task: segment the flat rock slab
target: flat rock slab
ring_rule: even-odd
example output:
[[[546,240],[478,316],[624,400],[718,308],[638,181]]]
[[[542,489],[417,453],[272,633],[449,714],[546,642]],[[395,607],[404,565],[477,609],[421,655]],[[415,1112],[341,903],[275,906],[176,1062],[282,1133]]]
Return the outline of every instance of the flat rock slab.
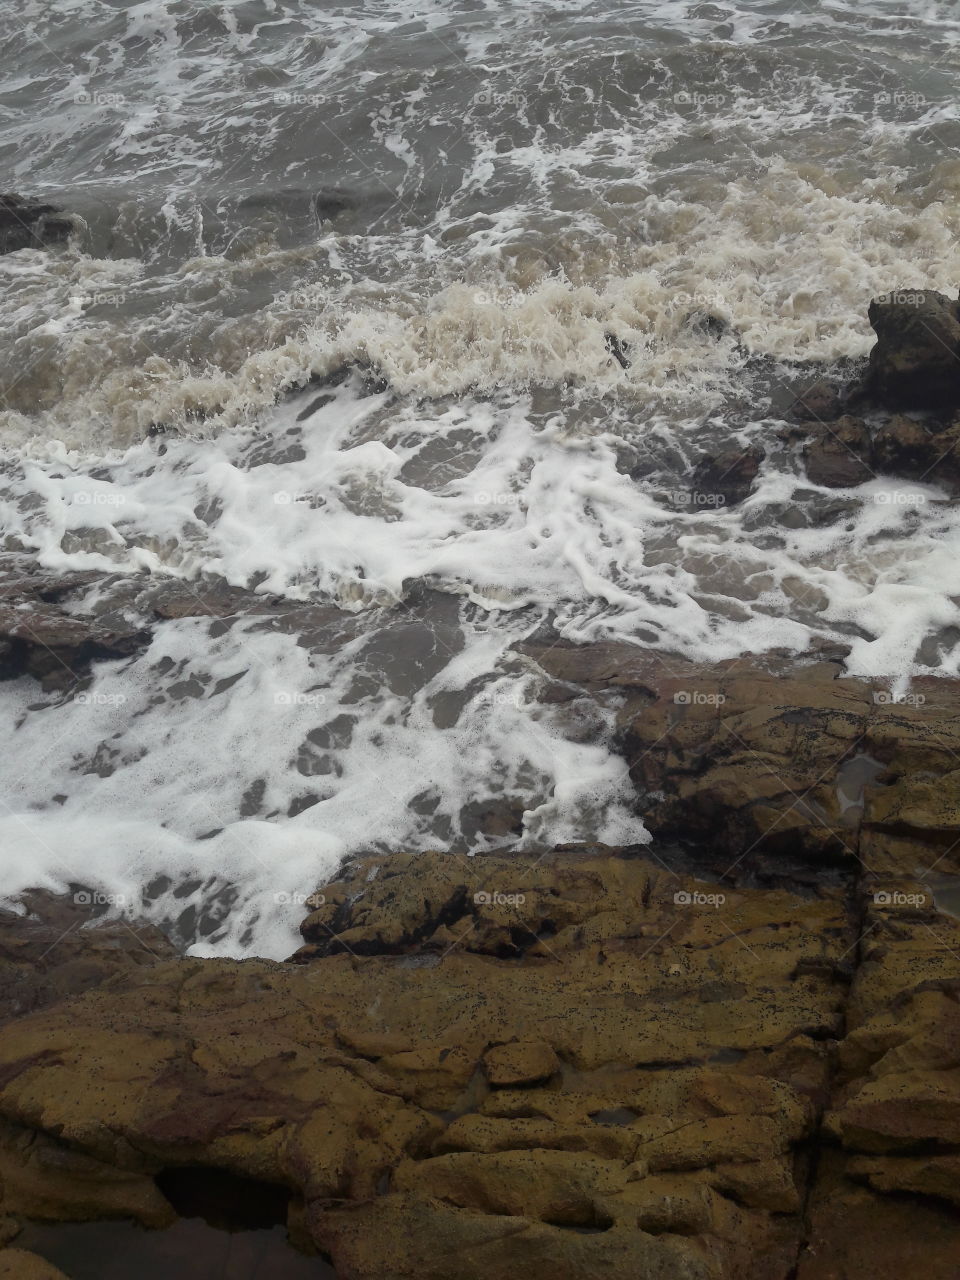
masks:
[[[620,694],[619,742],[638,793],[638,809],[655,837],[701,847],[714,875],[735,874],[771,857],[879,876],[915,876],[935,864],[941,872],[960,872],[960,682],[932,677],[914,680],[909,693],[897,698],[884,683],[845,677],[837,662],[796,663],[774,655],[704,666],[635,646],[615,643],[580,646],[560,644],[522,646],[546,673],[577,691]]]

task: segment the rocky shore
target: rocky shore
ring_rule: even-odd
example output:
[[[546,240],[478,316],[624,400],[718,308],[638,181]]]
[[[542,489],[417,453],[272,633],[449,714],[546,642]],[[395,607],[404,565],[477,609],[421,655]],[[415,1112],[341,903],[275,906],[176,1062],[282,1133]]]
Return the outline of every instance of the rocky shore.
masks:
[[[705,667],[635,644],[574,645],[547,635],[519,652],[541,674],[540,698],[568,711],[572,734],[598,704],[618,706],[616,734],[652,844],[562,846],[535,856],[510,849],[474,857],[443,851],[356,857],[311,894],[299,949],[287,962],[184,959],[157,929],[130,921],[89,926],[64,904],[38,894],[0,918],[0,1234],[0,1275],[54,1279],[63,1273],[15,1245],[22,1223],[126,1218],[153,1230],[173,1223],[189,1180],[225,1176],[280,1207],[294,1245],[329,1260],[342,1280],[496,1280],[533,1267],[565,1280],[900,1280],[905,1274],[955,1280],[960,1270],[960,690],[952,679],[915,679],[906,692],[844,674],[842,648],[825,643],[799,660],[775,653]],[[857,485],[879,467],[953,489],[960,331],[956,304],[935,294],[883,302],[870,315],[880,338],[866,382],[852,389],[816,383],[800,394],[787,435],[801,447],[812,484]],[[135,653],[150,637],[136,617],[229,616],[253,607],[230,589],[132,585],[111,593],[114,608],[83,614],[70,601],[85,581],[10,574],[0,584],[0,677],[34,676],[51,692],[78,687],[92,663]],[[700,468],[694,484],[745,497],[763,454],[752,453]],[[262,598],[255,608],[287,614]]]
[[[699,670],[631,646],[556,646],[529,652],[553,680],[553,697],[622,692],[620,737],[655,844],[648,848],[562,847],[535,859],[515,853],[469,858],[442,852],[357,859],[313,895],[294,963],[180,959],[158,933],[116,924],[77,930],[38,898],[30,918],[1,921],[0,1150],[5,1238],[14,1240],[19,1219],[72,1220],[124,1216],[156,1229],[174,1218],[168,1188],[184,1170],[220,1170],[282,1191],[293,1241],[327,1256],[346,1280],[509,1276],[526,1263],[565,1276],[797,1279],[924,1272],[932,1278],[956,1276],[960,1157],[960,925],[957,920],[960,747],[954,684],[930,679],[905,703],[878,687],[843,677],[837,662],[738,664]]]

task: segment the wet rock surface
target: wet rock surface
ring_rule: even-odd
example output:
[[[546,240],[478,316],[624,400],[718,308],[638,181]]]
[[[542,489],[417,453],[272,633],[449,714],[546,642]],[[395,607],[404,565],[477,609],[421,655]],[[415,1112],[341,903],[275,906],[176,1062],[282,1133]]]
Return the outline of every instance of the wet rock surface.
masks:
[[[845,416],[830,425],[822,424],[812,439],[803,447],[803,457],[808,478],[812,483],[828,487],[852,487],[875,478],[871,437],[865,422],[850,416]]]
[[[292,1236],[330,1258],[338,1274],[355,1280],[511,1276],[524,1264],[567,1277],[815,1279],[861,1275],[955,1277],[960,1139],[960,925],[954,915],[960,764],[954,682],[916,681],[911,702],[841,674],[838,663],[738,662],[705,669],[631,646],[551,644],[524,654],[576,698],[621,699],[620,738],[654,842],[650,847],[563,846],[542,854],[397,854],[357,858],[312,895],[295,963],[126,957],[84,991],[0,1027],[0,1165],[9,1220],[128,1216],[150,1227],[171,1221],[170,1170],[218,1170],[284,1192]],[[85,929],[75,945],[102,945]]]
[[[834,867],[871,875],[912,875],[936,860],[942,871],[960,872],[960,856],[951,848],[960,829],[960,691],[955,681],[931,677],[915,679],[908,694],[896,695],[887,684],[846,677],[828,650],[804,667],[776,655],[705,667],[638,647],[613,643],[578,647],[559,642],[547,647],[525,646],[523,650],[554,678],[574,682],[595,694],[616,690],[624,699],[618,718],[621,747],[636,787],[645,824],[659,840],[682,841],[701,850],[713,874],[721,874],[735,858],[738,864],[797,858],[814,867]]]
[[[696,509],[709,504],[720,507],[736,505],[745,499],[750,493],[765,456],[764,450],[757,445],[742,449],[731,449],[701,461],[694,472],[691,499]]]
[[[802,441],[801,457],[811,483],[828,487],[852,487],[886,475],[945,487],[953,497],[960,491],[960,417],[960,302],[931,290],[898,289],[878,296],[869,305],[868,316],[877,336],[865,374],[844,385],[838,378],[819,378],[800,388],[787,414],[795,423],[780,432],[782,438]]]
[[[69,689],[88,674],[93,662],[129,657],[149,643],[149,632],[120,618],[100,618],[72,610],[70,599],[97,579],[97,574],[56,575],[34,571],[23,572],[24,567],[18,560],[0,570],[0,679],[12,679],[27,675],[41,681],[45,689]]]
[[[0,254],[10,253],[26,248],[35,248],[65,240],[74,227],[73,219],[57,206],[14,194],[0,195]]]
[[[360,860],[320,892],[324,901],[303,925],[309,949],[295,966],[256,962],[165,960],[0,1030],[0,1133],[7,1211],[51,1218],[127,1214],[156,1227],[171,1213],[154,1179],[172,1166],[224,1169],[292,1192],[290,1220],[349,1277],[512,1275],[519,1260],[553,1267],[559,1275],[776,1276],[833,1274],[810,1268],[871,1257],[880,1231],[889,1267],[921,1257],[911,1233],[886,1238],[888,1198],[901,1226],[914,1196],[929,1275],[953,1275],[951,1177],[956,1139],[950,1078],[957,1062],[955,978],[917,982],[904,962],[920,942],[914,908],[883,907],[883,945],[867,944],[860,899],[846,883],[821,884],[806,893],[712,886],[637,853],[595,846],[559,849],[530,865],[510,856],[465,859],[441,853]],[[836,1213],[837,1202],[853,1206],[862,1224],[862,1247]],[[940,920],[942,950],[960,941]]]
[[[915,417],[897,414],[871,429],[864,420],[847,415],[833,422],[805,425],[802,459],[808,479],[814,484],[832,488],[853,487],[885,476],[943,487],[954,497],[960,490],[960,419],[944,423],[927,415]],[[797,434],[794,428],[787,436]]]
[[[76,902],[41,893],[27,894],[21,915],[9,910],[0,911],[0,1023],[13,1019],[42,1007],[62,1001],[134,968],[176,955],[174,947],[159,929],[142,921],[95,921],[85,900],[90,896],[81,891]]]
[[[877,335],[877,342],[871,353],[867,389],[880,402],[891,407],[926,408],[956,407],[960,401],[960,303],[934,290],[910,290],[901,288],[876,297],[870,304],[868,318]]]
[[[63,1272],[32,1252],[17,1248],[0,1249],[0,1276],[7,1280],[67,1280]]]
[[[30,1193],[74,1211],[79,1170],[67,1190],[53,1178],[39,1190],[23,1168],[18,1136],[31,1129],[69,1162],[83,1161],[87,1196],[104,1184],[100,1213],[120,1204],[148,1224],[163,1208],[150,1192],[161,1169],[197,1163],[291,1188],[304,1229],[344,1276],[510,1275],[523,1260],[569,1275],[787,1276],[798,1252],[802,1195],[795,1171],[825,1100],[830,1040],[841,1031],[844,988],[833,968],[856,938],[839,887],[807,898],[750,890],[727,894],[719,906],[696,901],[697,882],[664,870],[652,859],[599,847],[559,850],[524,868],[513,856],[465,859],[439,854],[361,860],[321,892],[326,902],[304,924],[305,935],[339,939],[311,944],[298,965],[182,960],[164,963],[0,1030],[0,1113],[7,1122],[5,1187],[24,1213]]]
[[[840,386],[824,379],[817,379],[799,392],[789,409],[791,417],[801,421],[833,421],[842,414],[842,398]]]

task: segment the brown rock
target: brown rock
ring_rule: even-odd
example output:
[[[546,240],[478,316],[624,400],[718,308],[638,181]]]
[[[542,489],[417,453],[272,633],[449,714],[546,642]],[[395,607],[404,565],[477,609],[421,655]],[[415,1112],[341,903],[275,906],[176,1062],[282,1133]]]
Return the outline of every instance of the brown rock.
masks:
[[[84,573],[55,576],[27,565],[22,557],[8,557],[2,567],[0,579],[0,679],[16,678],[26,674],[41,680],[48,689],[68,689],[89,673],[91,662],[129,656],[145,646],[151,639],[148,632],[117,619],[107,620],[71,609],[71,598],[98,576]]]
[[[874,459],[877,469],[897,477],[904,477],[925,483],[945,486],[954,493],[960,486],[960,421],[945,426],[928,420],[922,422],[898,415],[879,428],[874,443]]]
[[[803,455],[808,477],[811,483],[834,488],[852,487],[875,478],[871,439],[868,428],[862,420],[845,415],[833,423],[821,426],[811,440],[804,446]]]
[[[460,1277],[510,1275],[524,1258],[571,1275],[784,1278],[801,1231],[795,1161],[815,1122],[814,1096],[825,1087],[827,1059],[821,1042],[839,1030],[840,1002],[830,966],[851,943],[842,894],[810,898],[729,889],[722,904],[698,905],[695,881],[678,879],[654,862],[595,846],[559,851],[523,868],[515,856],[466,859],[438,854],[360,861],[322,891],[344,932],[369,953],[327,946],[323,959],[306,964],[178,960],[148,967],[0,1029],[0,1115],[6,1119],[4,1182],[23,1152],[15,1135],[35,1130],[71,1177],[43,1177],[43,1162],[12,1179],[20,1213],[41,1204],[47,1217],[119,1211],[146,1221],[161,1208],[149,1199],[152,1175],[167,1167],[203,1164],[292,1188],[314,1241],[345,1275],[390,1280],[426,1275],[449,1280],[452,1253]],[[533,937],[501,960],[505,912]],[[439,914],[459,943],[432,950]],[[553,931],[536,936],[548,908]],[[499,903],[500,885],[516,900]]]
[[[956,1280],[960,1101],[960,923],[943,909],[956,899],[960,821],[960,690],[954,681],[918,681],[909,702],[822,661],[803,668],[777,656],[704,668],[632,645],[523,647],[570,697],[621,700],[620,735],[647,824],[661,840],[650,849],[566,845],[541,856],[425,854],[359,858],[316,892],[297,962],[106,958],[102,938],[77,942],[97,959],[83,980],[42,970],[26,1016],[0,1027],[0,1211],[56,1220],[116,1215],[155,1225],[172,1213],[154,1178],[174,1168],[217,1169],[289,1192],[291,1225],[353,1280],[505,1280],[524,1265],[566,1277],[680,1280],[853,1280],[865,1274]],[[36,923],[5,953],[0,919],[0,957],[34,983]]]
[[[906,1276],[922,1275],[928,1280],[956,1280],[958,1261],[956,1212],[950,1206],[903,1197],[877,1194],[846,1177],[843,1159],[826,1149],[811,1199],[809,1236],[800,1254],[796,1280],[861,1280],[861,1276],[884,1280],[902,1280]]]
[[[930,677],[915,681],[908,699],[896,701],[885,685],[843,677],[837,664],[825,661],[802,667],[776,658],[702,666],[635,646],[608,644],[522,647],[550,676],[598,693],[621,692],[625,697],[618,719],[622,748],[635,784],[645,824],[659,839],[701,843],[713,874],[764,866],[770,853],[826,860],[879,875],[914,875],[918,867],[936,863],[942,872],[960,870],[955,844],[960,825],[960,683]]]
[[[90,928],[90,912],[77,904],[35,893],[26,898],[32,914],[26,918],[9,911],[0,911],[0,1021],[14,1018],[69,997],[134,968],[175,956],[175,948],[158,929],[141,921],[104,923]]]
[[[691,498],[694,508],[700,510],[706,507],[720,508],[736,505],[749,495],[766,452],[758,446],[752,446],[741,450],[733,449],[725,451],[714,457],[702,459],[694,471]]]
[[[560,1066],[559,1060],[550,1045],[543,1041],[535,1040],[519,1040],[488,1049],[484,1057],[484,1065],[488,1081],[495,1086],[503,1086],[535,1083],[547,1079],[558,1071]]]
[[[832,421],[839,417],[842,411],[842,402],[838,387],[820,378],[798,394],[789,411],[791,416],[797,420],[827,422]]]
[[[69,1280],[65,1273],[34,1253],[17,1248],[0,1249],[0,1276],[5,1280]]]

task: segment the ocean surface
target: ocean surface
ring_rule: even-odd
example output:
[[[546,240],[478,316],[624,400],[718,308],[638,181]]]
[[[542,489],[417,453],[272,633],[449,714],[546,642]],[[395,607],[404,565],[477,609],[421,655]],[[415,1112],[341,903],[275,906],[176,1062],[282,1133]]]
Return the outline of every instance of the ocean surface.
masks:
[[[847,669],[904,683],[921,671],[957,675],[960,662],[960,508],[934,487],[880,477],[851,491],[818,491],[778,433],[794,389],[823,370],[855,372],[872,345],[868,300],[889,288],[960,286],[960,8],[940,0],[829,2],[371,0],[353,5],[286,0],[208,3],[3,0],[0,10],[0,187],[59,204],[76,218],[68,243],[0,256],[0,547],[50,570],[100,573],[76,608],[104,608],[124,578],[223,581],[250,591],[251,610],[226,622],[201,615],[152,623],[152,643],[135,659],[101,664],[83,698],[42,692],[31,679],[0,684],[0,846],[6,895],[34,885],[87,893],[96,908],[152,917],[197,954],[289,954],[307,894],[348,854],[376,849],[537,850],[563,840],[647,841],[623,762],[610,745],[613,705],[568,711],[537,696],[545,681],[514,646],[535,633],[571,641],[624,640],[707,661],[837,639],[851,646]],[[752,496],[737,506],[689,502],[690,471],[702,456],[759,442],[768,452]],[[255,611],[259,596],[317,605],[313,627]]]

